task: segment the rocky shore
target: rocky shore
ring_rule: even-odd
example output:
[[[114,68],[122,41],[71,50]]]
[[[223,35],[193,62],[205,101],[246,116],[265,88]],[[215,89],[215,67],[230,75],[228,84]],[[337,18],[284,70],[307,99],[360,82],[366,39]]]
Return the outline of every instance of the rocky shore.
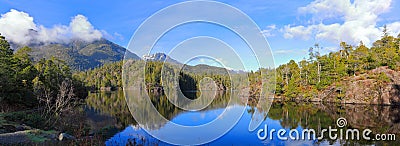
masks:
[[[319,94],[317,98],[311,99],[311,101],[315,101],[334,102],[338,103],[361,104],[365,104],[388,105],[400,105],[400,72],[389,69],[386,65],[372,70],[366,73],[350,77],[343,80],[330,86],[321,92]]]

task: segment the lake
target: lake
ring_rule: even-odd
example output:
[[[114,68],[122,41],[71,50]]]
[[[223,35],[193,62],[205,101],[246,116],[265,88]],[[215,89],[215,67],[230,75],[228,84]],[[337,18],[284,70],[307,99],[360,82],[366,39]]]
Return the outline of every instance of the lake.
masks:
[[[306,129],[315,129],[317,133],[316,136],[320,136],[321,129],[327,129],[330,127],[338,129],[357,129],[361,131],[367,129],[372,131],[372,137],[378,134],[395,134],[398,139],[400,132],[400,108],[395,106],[362,105],[348,104],[308,103],[297,103],[293,102],[287,103],[273,102],[268,112],[259,107],[244,104],[242,100],[230,100],[231,93],[219,93],[215,95],[215,99],[205,108],[198,111],[186,111],[179,108],[168,102],[167,97],[160,95],[155,95],[150,97],[155,109],[168,121],[159,120],[155,117],[146,117],[150,120],[142,120],[138,122],[132,116],[128,108],[135,108],[147,111],[142,105],[136,105],[129,107],[126,103],[123,91],[117,91],[113,92],[108,92],[90,93],[86,101],[87,104],[85,108],[88,124],[93,131],[101,132],[106,138],[105,145],[133,145],[137,144],[150,145],[170,145],[151,136],[148,132],[153,133],[168,133],[168,137],[181,137],[182,133],[174,131],[174,123],[186,126],[194,126],[203,125],[221,117],[221,115],[227,108],[230,111],[244,109],[243,114],[235,126],[222,136],[206,145],[317,145],[339,145],[358,144],[379,145],[383,144],[400,145],[399,140],[395,141],[347,140],[343,139],[331,140],[328,136],[321,139],[289,140],[282,140],[278,139],[277,135],[273,135],[272,139],[268,138],[260,140],[257,133],[267,125],[268,129],[284,129],[288,132],[284,136],[288,137],[288,133],[292,129],[299,131]],[[225,127],[224,123],[218,123],[212,127],[209,127],[199,134],[200,136],[209,135],[213,135],[219,127]],[[249,132],[249,124],[252,118],[259,117],[263,117],[261,124],[255,131]],[[340,128],[337,123],[337,118],[344,118],[347,120],[346,127]],[[141,99],[146,98],[136,93],[126,95],[136,99]],[[194,104],[202,104],[205,101],[199,100]],[[147,127],[146,131],[137,124]],[[299,136],[302,136],[301,131]]]

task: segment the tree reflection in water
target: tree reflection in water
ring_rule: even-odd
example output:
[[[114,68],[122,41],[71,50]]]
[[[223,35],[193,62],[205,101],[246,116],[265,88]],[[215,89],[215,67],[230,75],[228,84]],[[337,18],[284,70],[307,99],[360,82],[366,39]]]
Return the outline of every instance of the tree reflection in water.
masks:
[[[267,115],[263,124],[267,124],[268,119],[274,121],[278,121],[282,128],[291,129],[300,128],[315,129],[317,132],[330,126],[336,127],[336,120],[340,117],[344,117],[348,120],[347,128],[352,129],[356,128],[362,130],[367,128],[371,129],[374,133],[391,133],[396,134],[396,139],[400,134],[400,108],[395,106],[361,105],[345,104],[347,105],[323,103],[299,103],[292,102],[288,103],[273,103],[267,114],[262,108],[251,105],[247,105],[247,112],[242,116],[254,116],[255,110]],[[113,126],[120,127],[122,130],[130,125],[136,125],[135,121],[130,113],[122,91],[102,93],[91,93],[87,99],[87,106],[94,109],[100,113],[116,119]],[[180,115],[187,112],[178,108],[168,101],[167,96],[160,95],[156,96],[150,96],[152,102],[155,108],[168,120],[177,119],[181,118]],[[198,112],[205,112],[225,108],[229,101],[230,92],[221,92],[216,94],[215,100],[206,108]],[[315,143],[346,144],[390,144],[399,145],[398,141],[386,142],[362,141],[355,141],[333,140],[325,139]],[[157,122],[156,117],[147,117],[154,120],[148,120],[147,126],[152,129],[160,129],[168,123],[163,122]],[[133,135],[143,134],[139,137],[150,137],[144,131],[140,132],[140,128],[136,126],[137,130],[131,131]],[[128,140],[116,139],[113,136],[109,141],[116,140],[124,144],[128,144]],[[241,106],[246,106],[242,100],[232,101]],[[136,92],[130,92],[131,96],[142,97]],[[139,104],[134,106],[138,109],[147,109],[143,107]],[[136,137],[132,137],[130,141],[134,138],[139,144],[141,140]],[[255,138],[250,132],[247,137]],[[255,141],[255,144],[261,144],[261,141]],[[149,111],[144,110],[143,114]],[[200,92],[195,94],[199,96]],[[201,99],[196,102],[202,102]],[[243,122],[248,124],[249,121]],[[134,98],[138,100],[141,98]],[[229,136],[229,131],[227,135]]]

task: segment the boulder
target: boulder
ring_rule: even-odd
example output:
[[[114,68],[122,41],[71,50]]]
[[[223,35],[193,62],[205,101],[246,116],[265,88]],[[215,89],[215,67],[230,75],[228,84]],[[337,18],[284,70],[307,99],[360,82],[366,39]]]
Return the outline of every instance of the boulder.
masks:
[[[75,138],[75,137],[66,133],[61,133],[58,138],[59,141],[72,140],[76,139]]]

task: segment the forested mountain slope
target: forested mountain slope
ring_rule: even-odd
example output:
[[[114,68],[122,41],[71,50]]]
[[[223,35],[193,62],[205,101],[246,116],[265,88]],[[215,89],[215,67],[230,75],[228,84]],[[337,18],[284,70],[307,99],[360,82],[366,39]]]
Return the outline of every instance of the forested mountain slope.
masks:
[[[73,40],[68,43],[51,43],[47,44],[41,43],[32,43],[27,45],[33,50],[29,53],[35,63],[41,59],[44,58],[48,59],[52,57],[65,61],[72,69],[77,70],[85,70],[101,66],[107,63],[119,61],[123,59],[126,51],[126,49],[106,39],[102,38],[102,39],[91,42],[87,42],[80,40]],[[133,59],[140,59],[138,56],[132,53],[128,52],[127,57]],[[12,47],[15,50],[25,45],[23,45],[12,43]]]

